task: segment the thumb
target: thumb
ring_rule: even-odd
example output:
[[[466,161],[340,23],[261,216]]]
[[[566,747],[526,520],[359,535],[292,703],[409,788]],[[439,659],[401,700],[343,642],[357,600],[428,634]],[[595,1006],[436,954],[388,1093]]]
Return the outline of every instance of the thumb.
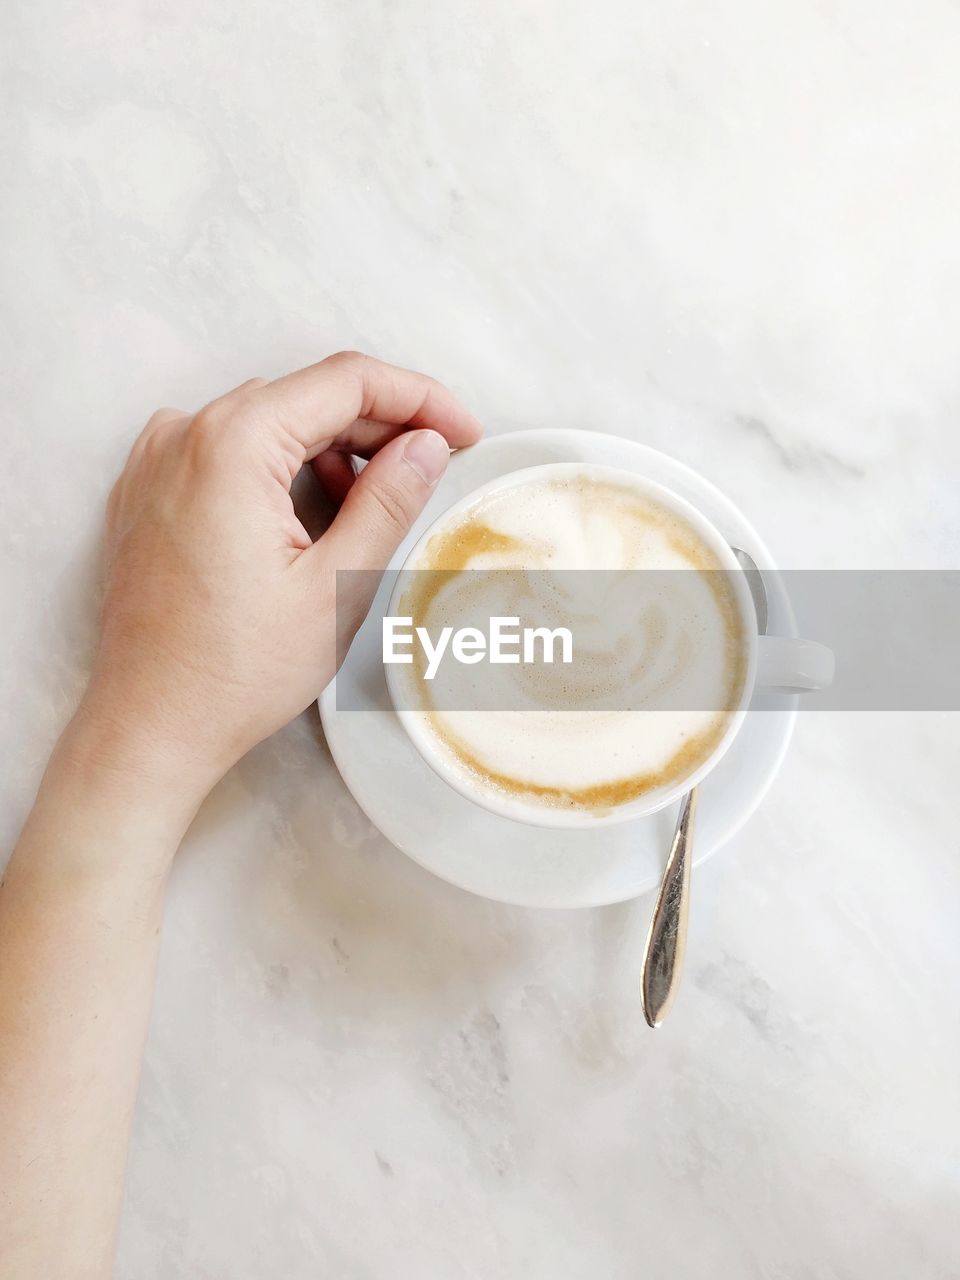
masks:
[[[423,508],[446,469],[450,451],[443,436],[428,428],[405,433],[379,450],[353,483],[332,526],[306,554],[317,557],[327,571],[335,570],[336,587],[335,630],[338,669],[376,594],[383,570]]]
[[[384,569],[423,508],[446,469],[450,451],[445,439],[436,431],[424,429],[405,433],[379,450],[359,475],[349,491],[333,524],[321,540],[325,562],[339,569]]]

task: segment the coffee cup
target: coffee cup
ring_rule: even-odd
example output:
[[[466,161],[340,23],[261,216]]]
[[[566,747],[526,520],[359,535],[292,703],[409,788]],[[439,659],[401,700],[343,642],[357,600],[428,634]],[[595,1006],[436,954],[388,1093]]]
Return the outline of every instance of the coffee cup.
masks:
[[[633,648],[652,654],[642,678],[661,688],[680,666],[687,681],[715,689],[715,702],[659,710],[538,707],[496,712],[470,708],[444,712],[434,705],[423,667],[406,656],[384,664],[387,686],[398,718],[417,751],[436,774],[468,800],[504,818],[546,827],[589,828],[642,818],[674,802],[716,768],[741,728],[756,691],[805,692],[831,683],[834,655],[823,644],[791,637],[761,635],[747,578],[729,545],[709,520],[683,497],[637,473],[583,463],[556,463],[510,473],[476,489],[437,518],[413,546],[393,588],[385,622],[416,623],[417,597],[409,585],[438,570],[443,589],[456,590],[473,571],[546,572],[571,569],[666,569],[670,592],[642,617],[657,616],[656,642],[639,626]],[[616,662],[622,667],[634,661],[621,647]]]

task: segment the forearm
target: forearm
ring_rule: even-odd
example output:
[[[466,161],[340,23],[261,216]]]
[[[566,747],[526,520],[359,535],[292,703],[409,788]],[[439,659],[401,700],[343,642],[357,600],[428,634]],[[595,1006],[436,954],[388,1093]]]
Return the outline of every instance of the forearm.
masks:
[[[144,775],[142,784],[109,761],[89,732],[74,724],[55,753],[0,888],[0,1277],[62,1275],[96,1277],[109,1276],[126,1146],[152,992],[166,873],[189,815],[183,807],[161,802]]]

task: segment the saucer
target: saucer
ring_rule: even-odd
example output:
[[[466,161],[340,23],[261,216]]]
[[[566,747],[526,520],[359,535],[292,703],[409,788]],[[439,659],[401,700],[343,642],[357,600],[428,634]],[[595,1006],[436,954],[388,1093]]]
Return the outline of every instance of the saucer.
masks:
[[[633,899],[658,885],[676,823],[679,803],[646,817],[606,827],[572,830],[532,827],[490,813],[455,792],[420,758],[388,701],[381,657],[381,623],[389,598],[389,572],[340,674],[320,696],[319,707],[327,742],[345,783],[368,818],[400,850],[445,881],[489,899],[530,907],[592,907]],[[427,525],[471,490],[507,472],[551,462],[585,462],[614,466],[658,481],[695,504],[733,545],[747,550],[764,572],[771,634],[797,635],[792,609],[769,552],[739,510],[707,480],[671,457],[624,438],[585,431],[540,429],[495,436],[453,456],[445,477],[388,568],[398,569]],[[701,785],[694,845],[695,866],[728,841],[755,810],[778,772],[793,730],[798,699],[795,695],[756,694],[741,731],[723,758]]]

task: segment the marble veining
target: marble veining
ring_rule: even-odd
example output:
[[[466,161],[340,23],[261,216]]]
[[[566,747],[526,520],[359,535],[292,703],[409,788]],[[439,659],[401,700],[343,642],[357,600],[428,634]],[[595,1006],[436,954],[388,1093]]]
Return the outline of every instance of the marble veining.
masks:
[[[785,566],[957,567],[960,537],[957,333],[960,328],[959,8],[945,0],[805,4],[529,5],[495,1],[252,5],[248,0],[83,6],[40,0],[0,14],[3,72],[0,338],[5,382],[0,512],[2,831],[9,847],[32,797],[46,754],[81,690],[94,633],[99,525],[106,494],[136,430],[157,404],[194,405],[254,374],[270,376],[346,346],[423,368],[448,381],[496,431],[544,424],[622,432],[693,464],[740,503]],[[129,1169],[117,1275],[139,1279],[636,1280],[637,1275],[695,1280],[943,1280],[957,1276],[960,862],[954,805],[958,723],[951,715],[810,715],[802,720],[785,768],[760,814],[695,877],[687,981],[669,1024],[652,1036],[639,1015],[636,978],[650,901],[584,913],[536,913],[476,900],[429,877],[374,832],[338,779],[313,710],[240,763],[204,805],[175,869]]]

